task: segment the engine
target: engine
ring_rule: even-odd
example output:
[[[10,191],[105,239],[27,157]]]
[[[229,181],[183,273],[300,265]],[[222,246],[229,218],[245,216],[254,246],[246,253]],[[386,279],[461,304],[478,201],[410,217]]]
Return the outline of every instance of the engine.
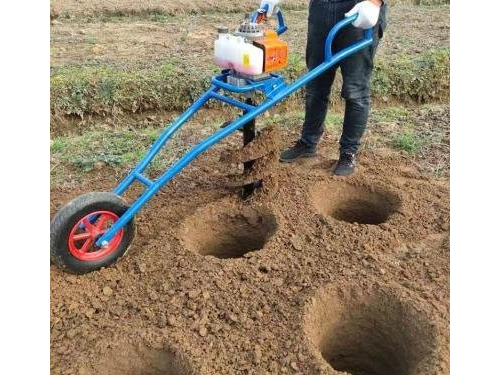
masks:
[[[263,24],[252,22],[248,15],[235,33],[229,33],[227,28],[218,28],[219,35],[214,45],[215,60],[218,66],[228,69],[232,69],[247,78],[256,79],[267,77],[269,73],[283,68],[287,65],[288,53],[288,46],[286,42],[280,39],[275,31],[270,29],[265,29]]]

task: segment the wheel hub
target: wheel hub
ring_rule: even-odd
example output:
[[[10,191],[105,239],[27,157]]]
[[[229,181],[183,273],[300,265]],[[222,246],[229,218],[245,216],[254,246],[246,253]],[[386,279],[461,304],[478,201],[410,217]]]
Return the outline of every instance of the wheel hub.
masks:
[[[109,211],[97,211],[86,215],[75,224],[69,234],[68,239],[68,247],[72,255],[81,260],[86,261],[97,261],[102,259],[114,252],[118,248],[123,236],[123,229],[118,232],[107,245],[100,247],[96,246],[96,241],[119,219],[118,215]]]

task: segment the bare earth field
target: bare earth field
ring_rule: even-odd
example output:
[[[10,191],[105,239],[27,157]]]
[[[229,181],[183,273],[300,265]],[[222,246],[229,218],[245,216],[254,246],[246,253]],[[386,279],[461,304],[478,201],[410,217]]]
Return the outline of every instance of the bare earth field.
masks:
[[[103,20],[92,18],[88,20],[62,20],[51,27],[51,67],[55,68],[74,65],[108,64],[114,66],[131,68],[169,61],[188,66],[209,66],[214,68],[212,54],[213,42],[217,36],[216,26],[224,24],[234,29],[243,19],[244,13],[209,13],[156,19],[149,17],[113,17]],[[390,9],[390,23],[379,50],[380,56],[393,55],[403,52],[414,55],[422,53],[430,49],[447,47],[449,43],[449,7],[429,7],[399,6]],[[307,30],[307,9],[286,12],[286,19],[290,28],[284,36],[290,45],[290,52],[305,57],[305,45]]]
[[[449,185],[446,177],[437,179],[427,167],[438,165],[438,159],[447,153],[449,110],[438,106],[412,112],[410,117],[428,126],[429,131],[442,132],[442,143],[433,142],[423,154],[413,156],[384,147],[380,141],[399,121],[385,123],[381,118],[368,134],[356,176],[347,180],[330,176],[339,132],[328,131],[321,145],[319,157],[293,165],[268,164],[263,176],[265,189],[248,202],[241,202],[237,196],[240,170],[237,166],[226,166],[220,159],[226,150],[237,149],[241,139],[236,135],[206,153],[170,184],[137,217],[138,230],[132,250],[116,266],[83,276],[75,276],[51,267],[51,361],[53,374],[334,374],[336,369],[355,374],[448,374],[449,336]],[[83,182],[53,187],[51,193],[52,212],[79,193],[112,189],[123,170],[106,167],[85,174]],[[276,126],[284,136],[280,148],[298,137],[298,127]],[[63,169],[67,181],[71,181],[69,169]],[[192,141],[192,132],[185,136]]]
[[[199,157],[159,193],[136,217],[137,233],[129,253],[114,266],[81,276],[66,273],[51,265],[51,373],[55,375],[203,375],[264,374],[439,375],[449,374],[449,106],[445,103],[385,102],[379,98],[371,114],[356,174],[347,180],[330,175],[335,162],[343,117],[338,105],[329,113],[318,156],[289,165],[277,163],[277,152],[297,139],[303,119],[302,102],[277,107],[256,121],[261,134],[250,146],[242,150],[240,133],[230,136]],[[131,71],[158,66],[181,68],[208,77],[215,68],[210,61],[215,24],[235,26],[253,1],[237,2],[236,14],[227,14],[230,1],[219,1],[216,6],[196,0],[187,7],[181,2],[151,0],[146,2],[52,0],[52,7],[59,7],[60,16],[51,27],[51,74],[65,77],[67,68],[91,67]],[[51,215],[75,196],[89,191],[111,191],[126,172],[136,163],[175,112],[147,111],[133,116],[97,116],[91,121],[63,116],[51,140]],[[384,37],[378,60],[386,61],[424,54],[429,50],[449,48],[449,6],[398,6],[391,9],[390,28]],[[209,110],[202,112],[176,136],[148,173],[153,179],[197,141],[214,132],[228,117],[229,111]],[[287,39],[296,58],[288,69],[302,70],[306,25],[307,1],[287,1],[289,29]],[[239,199],[240,185],[256,177],[263,179],[263,188],[247,201]],[[243,176],[241,161],[256,160],[255,172]],[[129,203],[142,191],[137,185],[126,196]]]
[[[225,13],[230,12],[253,11],[260,5],[254,0],[241,0],[237,1],[229,0],[220,0],[209,2],[201,0],[180,1],[172,0],[151,0],[143,1],[119,0],[51,0],[51,8],[56,15],[68,18],[75,17],[94,16],[103,14],[120,15],[145,14],[163,13],[173,15],[192,13],[221,12]],[[307,8],[309,0],[284,0],[281,5],[285,9],[303,9]]]

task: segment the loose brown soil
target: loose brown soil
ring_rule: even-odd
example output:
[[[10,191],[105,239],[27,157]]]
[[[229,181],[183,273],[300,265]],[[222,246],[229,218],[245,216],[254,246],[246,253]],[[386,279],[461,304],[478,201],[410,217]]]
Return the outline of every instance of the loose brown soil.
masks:
[[[192,14],[177,17],[160,22],[149,19],[120,18],[106,22],[76,18],[59,22],[51,26],[51,68],[61,68],[69,66],[96,65],[134,69],[167,63],[204,73],[209,77],[215,68],[212,51],[218,25],[225,25],[234,30],[243,19],[244,13],[225,13],[215,12],[206,15]],[[390,22],[376,55],[381,59],[403,53],[409,56],[416,56],[429,50],[449,47],[449,7],[431,7],[397,6],[390,9],[389,18]],[[286,11],[286,19],[289,29],[284,36],[290,47],[290,52],[300,56],[300,63],[304,65],[308,9]],[[292,66],[287,69],[303,69],[300,67]]]
[[[138,231],[130,253],[115,266],[82,276],[67,274],[51,265],[51,365],[53,374],[322,374],[385,375],[448,374],[449,365],[449,185],[418,170],[411,160],[389,150],[364,150],[360,157],[357,173],[349,179],[330,176],[338,144],[329,137],[325,137],[317,158],[305,159],[294,165],[279,164],[269,176],[277,188],[261,190],[249,200],[242,201],[234,181],[236,171],[223,169],[219,147],[205,153],[159,193],[137,216]],[[71,188],[53,187],[51,194],[52,213],[74,196],[93,190],[112,190],[118,177],[105,167],[89,175],[84,184]],[[283,143],[293,142],[295,134],[287,134]],[[130,195],[138,194],[140,188],[135,187]]]

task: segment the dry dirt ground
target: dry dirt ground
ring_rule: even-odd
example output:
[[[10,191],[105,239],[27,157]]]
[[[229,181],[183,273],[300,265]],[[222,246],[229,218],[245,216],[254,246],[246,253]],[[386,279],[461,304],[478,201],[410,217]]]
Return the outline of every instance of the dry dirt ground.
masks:
[[[173,374],[339,374],[343,371],[355,375],[428,375],[449,373],[449,185],[446,178],[438,180],[416,167],[415,162],[399,153],[383,148],[366,148],[361,155],[356,176],[346,179],[330,176],[338,138],[326,135],[317,158],[305,159],[295,165],[279,164],[272,157],[266,164],[263,188],[245,203],[238,198],[239,167],[224,165],[229,160],[245,160],[245,154],[237,151],[230,155],[222,150],[236,148],[241,136],[235,135],[232,142],[204,154],[159,193],[137,217],[137,234],[130,252],[113,267],[82,276],[71,275],[51,266],[51,374],[155,375]],[[111,190],[117,183],[112,170],[103,169],[89,174],[83,184],[71,188],[53,187],[51,194],[51,213],[76,195],[93,190]],[[293,130],[278,140],[275,133],[266,131],[250,154],[274,155],[273,150],[293,141],[299,130]]]
[[[51,0],[51,13],[52,17],[73,17],[92,16],[102,14],[121,14],[125,15],[150,13],[148,14],[161,13],[176,15],[190,13],[221,12],[248,11],[255,10],[259,3],[257,0],[220,0],[209,2],[202,0],[178,1],[180,0],[148,0],[144,1],[122,0]],[[308,0],[285,0],[280,4],[287,9],[301,8],[303,9],[307,8]]]
[[[162,19],[138,17],[120,17],[105,19],[94,18],[62,20],[51,26],[51,68],[70,66],[103,64],[120,67],[141,67],[168,62],[197,67],[204,66],[213,67],[212,54],[206,52],[212,50],[214,40],[217,36],[216,26],[221,24],[235,29],[243,19],[244,14],[211,13],[207,14],[188,15]],[[449,46],[449,7],[431,7],[397,6],[389,10],[390,24],[380,47],[379,56],[396,55],[403,52],[408,55],[414,56],[433,48],[443,48]],[[286,36],[292,54],[304,56],[307,31],[307,9],[286,12],[286,19],[289,26]]]

